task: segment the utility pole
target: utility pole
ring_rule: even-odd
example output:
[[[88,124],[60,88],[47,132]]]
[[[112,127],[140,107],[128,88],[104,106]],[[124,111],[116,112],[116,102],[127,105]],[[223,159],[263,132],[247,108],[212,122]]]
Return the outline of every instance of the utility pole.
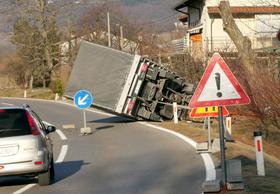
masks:
[[[123,28],[120,24],[120,49],[123,50]]]
[[[161,66],[162,62],[161,57],[161,51],[159,47],[158,60],[158,62]]]
[[[110,15],[108,11],[107,14],[107,21],[108,35],[108,47],[111,47],[111,42],[110,29]]]

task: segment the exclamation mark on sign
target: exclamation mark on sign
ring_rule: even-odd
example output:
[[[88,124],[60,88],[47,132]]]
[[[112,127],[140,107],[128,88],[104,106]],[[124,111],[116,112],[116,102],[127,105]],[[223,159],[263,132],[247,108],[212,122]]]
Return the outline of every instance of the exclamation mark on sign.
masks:
[[[220,97],[218,98],[222,97],[222,93],[218,90],[220,90],[220,84],[221,80],[220,76],[221,78],[220,73],[215,73],[216,87],[217,85],[218,92],[217,93],[217,97]]]

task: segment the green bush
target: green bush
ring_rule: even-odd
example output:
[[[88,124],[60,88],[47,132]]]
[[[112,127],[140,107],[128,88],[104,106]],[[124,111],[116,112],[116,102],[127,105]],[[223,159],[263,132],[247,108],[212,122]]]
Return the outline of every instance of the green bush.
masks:
[[[55,93],[58,93],[59,96],[62,96],[63,94],[63,85],[61,80],[56,80],[55,83]]]

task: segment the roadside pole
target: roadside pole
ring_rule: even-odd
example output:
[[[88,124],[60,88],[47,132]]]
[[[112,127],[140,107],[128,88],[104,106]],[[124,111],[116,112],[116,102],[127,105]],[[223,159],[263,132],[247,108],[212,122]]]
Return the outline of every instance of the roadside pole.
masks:
[[[55,93],[55,100],[56,102],[59,98],[59,97],[58,93]]]
[[[85,130],[87,128],[86,125],[86,112],[84,108],[83,110],[83,116],[84,126]]]
[[[207,123],[208,119],[207,121],[208,117],[204,117],[203,130],[207,129],[206,128]],[[190,117],[191,117],[191,116],[190,115]]]
[[[208,125],[208,150],[212,149],[211,134],[211,122],[210,121],[211,117],[207,117]]]
[[[225,153],[225,149],[224,132],[224,126],[222,112],[222,106],[220,106],[218,107],[219,117],[218,116],[219,124],[219,130],[220,142],[221,158],[222,175],[222,183],[226,188],[227,178],[226,168]]]
[[[111,36],[110,21],[110,14],[111,13],[107,12],[107,27],[108,33],[107,31],[108,35],[108,47],[111,47]]]
[[[173,110],[174,124],[178,124],[178,113],[177,102],[173,102]]]
[[[226,140],[229,141],[233,141],[232,136],[232,123],[231,125],[232,121],[231,123],[231,117],[226,117],[225,121],[226,125]]]
[[[254,134],[255,149],[256,153],[257,172],[258,176],[265,176],[264,158],[263,152],[262,139],[262,132],[260,131],[255,131]]]

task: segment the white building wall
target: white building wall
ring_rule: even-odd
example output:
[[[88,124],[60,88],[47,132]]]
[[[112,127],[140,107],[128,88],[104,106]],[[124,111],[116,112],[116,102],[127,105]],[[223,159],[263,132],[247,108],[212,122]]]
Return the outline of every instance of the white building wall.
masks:
[[[280,14],[261,14],[261,18],[265,18],[267,19],[260,20],[258,15],[254,18],[235,18],[236,23],[238,27],[243,34],[251,39],[253,48],[258,48],[269,47],[280,43],[275,40],[276,34],[280,27]],[[218,6],[219,0],[206,0],[206,5],[203,10],[202,21],[204,22],[203,33],[203,45],[205,52],[209,51],[210,52],[222,50],[226,50],[231,51],[236,50],[234,45],[227,34],[223,29],[223,24],[221,18],[210,18],[207,11],[207,7],[212,6]],[[231,6],[264,6],[275,5],[280,6],[280,2],[277,0],[230,0]],[[265,34],[261,31],[266,31],[266,38],[259,38]],[[271,18],[271,22],[267,18]],[[262,25],[260,28],[260,23]]]
[[[229,0],[231,6],[270,6],[272,5],[279,6],[279,0]],[[218,6],[220,1],[218,0],[205,0],[206,2],[206,6]]]
[[[217,50],[224,49],[234,50],[234,46],[228,35],[223,29],[223,23],[221,18],[216,18],[212,19],[208,17],[206,20],[207,22],[206,29],[208,30],[204,30],[205,36],[205,37],[208,41],[208,45],[209,51],[213,51]],[[240,30],[243,34],[243,35],[247,36],[253,41],[255,38],[255,20],[254,18],[250,18],[246,19],[242,18],[243,19],[235,19],[237,25]]]
[[[220,18],[211,19],[208,14],[208,7],[213,6],[219,6],[219,0],[205,0],[205,5],[202,9],[200,22],[203,26],[202,37],[202,45],[204,54],[204,58],[206,61],[208,52],[225,50],[232,51],[237,50],[229,37],[225,31],[224,33],[222,19]],[[268,34],[271,38],[268,41],[267,37],[261,44],[259,36],[263,33],[258,32],[258,28],[268,30],[262,26],[260,28],[260,21],[257,14],[255,18],[235,18],[236,23],[239,28],[243,34],[247,36],[251,39],[253,48],[258,48],[269,47],[273,45],[280,45],[280,41],[276,40],[275,36],[277,32],[280,28],[280,14],[266,14],[262,14],[262,17],[270,17],[273,21],[268,25],[273,24],[273,27],[269,29],[274,32]],[[233,6],[280,6],[280,0],[229,0],[232,7]],[[196,13],[193,19],[197,17]],[[267,24],[263,24],[263,25],[267,26]]]

